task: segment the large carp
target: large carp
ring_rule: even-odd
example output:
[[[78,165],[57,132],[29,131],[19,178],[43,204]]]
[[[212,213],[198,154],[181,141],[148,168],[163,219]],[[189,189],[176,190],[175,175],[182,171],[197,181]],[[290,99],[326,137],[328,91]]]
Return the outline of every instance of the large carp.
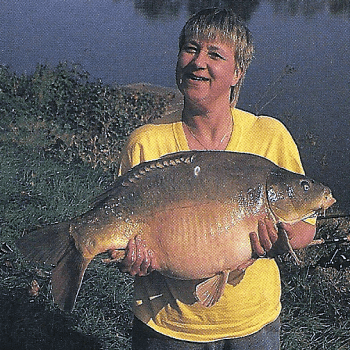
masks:
[[[27,259],[56,265],[52,272],[52,291],[54,299],[61,309],[69,310],[73,308],[86,267],[97,254],[116,249],[124,249],[130,239],[139,234],[154,252],[160,265],[160,272],[169,277],[187,280],[205,279],[197,289],[197,301],[206,306],[213,305],[221,296],[230,273],[252,256],[249,232],[257,231],[258,219],[268,217],[277,222],[296,222],[311,216],[320,210],[324,210],[335,202],[330,189],[302,175],[287,171],[263,157],[245,153],[214,151],[189,151],[167,155],[157,160],[141,163],[119,178],[112,188],[97,198],[90,211],[67,222],[50,225],[25,235],[18,242],[19,249]]]

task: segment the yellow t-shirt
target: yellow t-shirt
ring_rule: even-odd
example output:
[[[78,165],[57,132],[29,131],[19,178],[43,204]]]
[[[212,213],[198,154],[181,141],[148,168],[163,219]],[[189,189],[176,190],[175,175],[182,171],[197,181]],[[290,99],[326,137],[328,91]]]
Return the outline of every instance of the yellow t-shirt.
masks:
[[[256,332],[276,319],[279,315],[281,309],[280,296],[281,291],[279,271],[277,265],[273,259],[258,259],[252,266],[248,267],[242,281],[237,286],[226,285],[224,294],[214,306],[206,308],[196,303],[193,296],[194,282],[177,280],[165,277],[156,271],[145,277],[135,277],[133,310],[136,317],[157,331],[171,337],[188,341],[207,342],[227,338],[242,337]],[[233,131],[226,150],[251,153],[266,157],[278,165],[294,172],[303,173],[300,157],[296,145],[286,128],[278,120],[268,117],[257,117],[247,112],[232,108],[233,126]],[[123,152],[120,170],[121,174],[141,162],[156,159],[165,154],[189,149],[182,126],[181,113],[176,113],[155,123],[145,125],[135,130],[131,135]]]

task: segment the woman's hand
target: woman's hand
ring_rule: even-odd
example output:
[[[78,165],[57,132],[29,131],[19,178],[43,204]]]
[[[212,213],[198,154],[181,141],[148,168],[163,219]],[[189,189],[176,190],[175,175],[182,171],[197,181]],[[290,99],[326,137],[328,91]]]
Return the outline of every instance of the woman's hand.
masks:
[[[278,238],[278,229],[272,220],[266,219],[261,219],[258,223],[258,233],[254,232],[250,232],[250,239],[253,253],[253,257],[245,263],[238,267],[239,270],[244,270],[255,262],[257,258],[266,256],[268,252],[272,249]],[[279,223],[280,227],[285,231],[288,237],[290,246],[294,249],[300,249],[305,247],[313,240],[316,230],[315,226],[302,221],[293,224]]]
[[[267,252],[272,248],[273,244],[277,241],[278,237],[278,232],[277,228],[272,220],[266,219],[262,220],[262,219],[258,221],[258,232],[252,232],[249,234],[252,251],[252,258],[237,267],[238,270],[243,271],[248,267],[252,265],[259,257],[266,257]]]
[[[274,223],[268,219],[263,220],[259,220],[258,225],[258,235],[254,232],[251,233],[250,236],[252,247],[253,252],[260,257],[265,256],[267,252],[269,252],[278,239],[278,229]],[[287,235],[289,242],[290,246],[294,249],[298,249],[305,248],[313,239],[316,231],[316,227],[303,221],[300,221],[292,224],[284,223],[279,223],[279,227],[285,231]]]
[[[125,255],[124,259],[120,263],[121,266],[120,269],[123,272],[128,272],[132,276],[145,276],[152,272],[160,268],[154,253],[152,250],[147,248],[146,243],[140,236],[135,236],[134,238],[129,240],[128,244],[125,251]]]
[[[266,219],[262,220],[262,219],[258,221],[258,234],[254,232],[250,232],[250,238],[252,247],[253,255],[257,255],[259,257],[264,257],[268,251],[270,251],[273,245],[278,239],[278,230],[276,226],[272,220]]]

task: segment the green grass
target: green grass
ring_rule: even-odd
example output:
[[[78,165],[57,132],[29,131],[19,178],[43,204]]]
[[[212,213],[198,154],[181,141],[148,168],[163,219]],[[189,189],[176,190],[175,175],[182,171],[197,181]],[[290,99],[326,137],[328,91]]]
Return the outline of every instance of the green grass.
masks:
[[[92,199],[110,185],[115,177],[121,147],[126,138],[134,128],[161,114],[171,97],[152,93],[144,93],[120,87],[112,87],[88,80],[88,74],[75,67],[62,64],[54,68],[39,66],[32,76],[17,76],[4,67],[0,68],[0,244],[7,243],[14,252],[0,252],[0,348],[5,350],[20,349],[88,349],[130,349],[132,279],[125,274],[121,274],[115,266],[108,266],[96,258],[89,266],[74,311],[70,313],[61,312],[53,303],[50,292],[49,268],[27,263],[22,259],[15,246],[15,241],[27,230],[39,225],[64,220],[87,210]],[[316,262],[331,251],[332,246],[317,246],[298,252],[304,262],[302,267],[295,266],[286,258],[278,260],[281,268],[283,294],[282,331],[282,350],[350,349],[350,327],[348,319],[350,312],[350,269],[339,271],[314,266]],[[350,225],[346,219],[322,220],[318,226],[318,236],[327,237],[348,235]],[[37,292],[29,287],[35,279],[40,288]]]
[[[339,271],[334,268],[324,268],[316,265],[323,256],[328,256],[335,248],[334,244],[309,247],[298,253],[303,263],[301,267],[296,266],[285,259],[278,259],[282,278],[282,303],[283,307],[282,316],[282,350],[293,349],[313,350],[320,349],[336,349],[341,350],[350,349],[350,324],[349,320],[350,310],[350,269],[346,268]],[[318,224],[317,236],[325,238],[342,237],[349,233],[349,222],[344,219],[333,219],[331,220],[321,220]],[[350,252],[350,246],[347,250],[348,257]]]
[[[53,305],[50,293],[49,271],[46,267],[28,264],[21,259],[14,245],[15,240],[27,229],[49,222],[61,221],[85,211],[92,198],[103,190],[112,181],[113,176],[100,169],[93,170],[90,165],[62,163],[51,158],[47,159],[37,150],[11,144],[1,144],[0,149],[1,172],[0,177],[0,190],[2,194],[0,202],[1,218],[0,242],[6,242],[15,252],[0,255],[0,302],[2,306],[2,316],[0,321],[1,349],[108,349],[112,348],[127,349],[131,317],[130,300],[132,281],[127,276],[120,274],[116,268],[107,267],[99,259],[89,266],[75,311],[71,314],[63,313]],[[30,296],[29,286],[34,279],[39,283],[40,289],[38,296]]]

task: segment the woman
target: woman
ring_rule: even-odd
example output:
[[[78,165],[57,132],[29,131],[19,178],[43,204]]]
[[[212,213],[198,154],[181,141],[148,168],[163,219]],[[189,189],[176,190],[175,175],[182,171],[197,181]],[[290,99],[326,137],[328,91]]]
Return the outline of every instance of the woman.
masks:
[[[123,153],[121,164],[121,174],[141,162],[155,159],[165,154],[182,150],[226,150],[253,153],[266,157],[280,166],[299,173],[303,171],[297,147],[285,127],[275,119],[255,116],[235,108],[243,79],[253,54],[253,47],[249,31],[230,10],[208,9],[196,14],[186,23],[180,35],[176,79],[178,87],[184,97],[183,110],[155,124],[148,124],[136,130],[130,137]],[[227,285],[223,297],[212,307],[204,308],[193,300],[191,281],[179,281],[164,277],[157,272],[157,258],[147,247],[147,243],[137,238],[129,242],[127,255],[123,262],[123,270],[137,276],[135,280],[134,305],[133,349],[279,349],[280,278],[278,268],[273,258],[252,260],[239,269],[245,273],[241,282],[236,286]],[[256,233],[251,233],[252,248],[258,256],[264,256],[277,239],[276,229],[271,221],[260,221]],[[293,248],[305,247],[313,238],[316,229],[312,223],[301,222],[291,225],[284,225]]]

